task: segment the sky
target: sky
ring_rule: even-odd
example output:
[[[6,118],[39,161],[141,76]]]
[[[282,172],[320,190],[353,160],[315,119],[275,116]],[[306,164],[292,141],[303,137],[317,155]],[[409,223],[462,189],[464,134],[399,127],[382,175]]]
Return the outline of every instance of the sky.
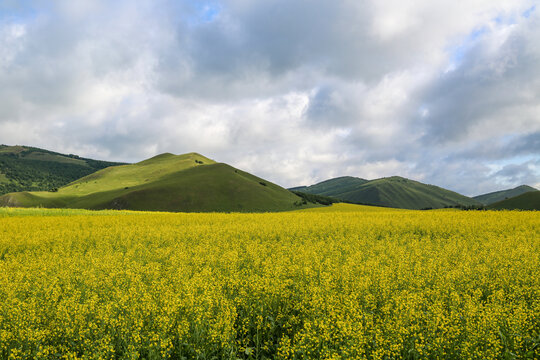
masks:
[[[181,153],[197,152],[287,187],[311,184],[337,176],[355,176],[368,179],[397,175],[447,188],[469,196],[526,184],[540,188],[540,0],[263,0],[170,1],[166,0],[0,0],[0,143],[26,145],[103,160],[136,162],[164,152]]]

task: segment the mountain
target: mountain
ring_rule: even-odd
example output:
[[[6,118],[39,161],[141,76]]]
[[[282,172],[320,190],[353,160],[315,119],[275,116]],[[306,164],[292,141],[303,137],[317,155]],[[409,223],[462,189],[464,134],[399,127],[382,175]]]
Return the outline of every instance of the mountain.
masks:
[[[499,191],[489,193],[473,197],[476,200],[480,202],[485,205],[489,205],[506,199],[509,199],[528,192],[539,191],[531,186],[526,185],[522,185],[515,188]]]
[[[328,180],[309,186],[302,186],[288,189],[292,191],[297,191],[331,197],[340,198],[340,195],[353,191],[368,181],[360,178],[348,176],[340,177]]]
[[[28,207],[103,209],[118,209],[160,211],[180,211],[193,212],[222,211],[258,212],[291,210],[315,206],[289,191],[279,186],[223,163],[218,163],[199,154],[195,153],[176,155],[165,153],[135,164],[110,167],[96,172],[71,183],[55,192],[25,192],[8,194],[0,197],[0,205]]]
[[[540,191],[530,191],[520,195],[507,199],[494,203],[488,206],[488,209],[499,210],[540,210]]]
[[[0,195],[11,192],[24,191],[45,191],[58,188],[67,184],[75,180],[110,166],[119,165],[120,163],[101,161],[84,158],[72,154],[67,155],[33,147],[0,145]]]
[[[396,176],[372,180],[368,180],[352,177],[341,177],[329,180],[310,186],[304,187],[297,191],[312,193],[337,198],[349,202],[360,204],[366,204],[397,208],[416,209],[439,208],[459,206],[477,206],[481,204],[475,200],[451,191],[433,185],[429,185],[401,177]]]
[[[291,192],[305,200],[305,202],[307,202],[315,204],[327,205],[331,205],[335,203],[341,203],[342,201],[338,199],[330,197],[303,192],[295,190],[290,190]]]

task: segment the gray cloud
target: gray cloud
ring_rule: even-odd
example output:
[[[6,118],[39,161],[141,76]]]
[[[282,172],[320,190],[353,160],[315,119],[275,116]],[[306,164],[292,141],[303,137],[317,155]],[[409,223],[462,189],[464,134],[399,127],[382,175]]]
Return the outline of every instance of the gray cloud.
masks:
[[[540,130],[540,116],[537,99],[540,98],[540,80],[534,74],[539,71],[540,55],[539,17],[514,25],[517,29],[493,29],[480,37],[463,57],[463,62],[454,69],[448,72],[424,90],[423,102],[430,115],[424,120],[427,130],[424,140],[426,144],[453,142],[468,142],[472,139],[478,139]]]
[[[529,156],[538,156],[540,153],[540,131],[527,134],[512,134],[499,137],[493,137],[483,141],[476,141],[466,146],[462,149],[457,150],[447,158],[455,161],[459,161],[467,159],[478,161],[496,161],[502,159]]]
[[[298,1],[272,0],[261,2],[239,0],[207,1],[58,1],[0,2],[0,143],[27,144],[83,155],[122,161],[137,161],[160,152],[200,152],[287,186],[307,184],[334,176],[349,175],[371,178],[396,174],[444,186],[471,195],[526,181],[533,185],[539,182],[539,94],[540,16],[535,9],[527,19],[520,14],[537,1],[469,1],[464,9],[451,0],[406,2],[389,0],[361,2],[351,0],[327,1]]]
[[[495,173],[494,176],[509,184],[531,184],[536,185],[536,182],[538,182],[538,174],[534,168],[540,166],[540,161],[532,161],[524,163],[520,164],[510,164],[505,166],[500,170]]]

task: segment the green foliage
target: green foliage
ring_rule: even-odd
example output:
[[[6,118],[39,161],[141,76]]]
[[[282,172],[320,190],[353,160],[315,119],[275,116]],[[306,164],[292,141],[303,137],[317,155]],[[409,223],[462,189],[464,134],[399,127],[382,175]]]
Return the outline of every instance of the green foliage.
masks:
[[[511,189],[494,192],[472,197],[476,200],[486,205],[494,204],[494,203],[515,197],[524,193],[538,191],[538,190],[530,186],[526,185],[522,185],[515,188]]]
[[[303,199],[302,204],[306,204],[307,202],[315,204],[325,205],[326,206],[335,203],[341,202],[340,200],[330,197],[319,195],[307,193],[299,191],[292,190],[292,192]]]
[[[532,192],[527,192],[515,197],[508,199],[489,205],[487,209],[500,210],[540,210],[540,191],[534,191]]]
[[[424,184],[419,182],[400,177],[395,176],[370,181],[358,178],[350,177],[344,177],[328,180],[318,184],[303,188],[292,188],[299,189],[303,192],[333,197],[347,202],[359,204],[410,209],[432,209],[450,207],[456,207],[479,206],[481,204],[475,200],[451,191],[436,186]]]
[[[217,163],[198,154],[191,153],[183,155],[163,154],[136,164],[112,167],[107,168],[80,179],[54,192],[36,192],[11,194],[0,197],[0,205],[28,207],[100,209],[113,209],[202,212],[214,211],[225,212],[261,212],[295,210],[298,206],[307,207],[320,206],[313,204],[301,204],[302,198],[279,186],[225,164]],[[200,165],[197,161],[205,163]]]
[[[353,191],[368,181],[364,179],[353,177],[347,176],[327,180],[310,186],[302,186],[288,189],[294,191],[299,191],[305,193],[309,193],[326,196],[333,197],[337,197],[338,194],[346,193],[350,191]]]
[[[0,174],[4,175],[0,178],[0,195],[13,192],[28,191],[50,191],[58,188],[101,169],[119,164],[115,163],[81,158],[75,155],[64,155],[37,148],[27,147],[12,147],[2,146],[0,149]]]

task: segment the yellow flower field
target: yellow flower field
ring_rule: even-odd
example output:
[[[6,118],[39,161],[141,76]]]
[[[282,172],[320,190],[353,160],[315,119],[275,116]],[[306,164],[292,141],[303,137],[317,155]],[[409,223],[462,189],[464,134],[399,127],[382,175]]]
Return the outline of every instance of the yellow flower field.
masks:
[[[31,209],[0,209],[0,359],[314,359],[540,359],[540,216],[535,212],[447,211],[405,211],[336,204],[330,208],[282,213],[252,214],[187,214]]]

